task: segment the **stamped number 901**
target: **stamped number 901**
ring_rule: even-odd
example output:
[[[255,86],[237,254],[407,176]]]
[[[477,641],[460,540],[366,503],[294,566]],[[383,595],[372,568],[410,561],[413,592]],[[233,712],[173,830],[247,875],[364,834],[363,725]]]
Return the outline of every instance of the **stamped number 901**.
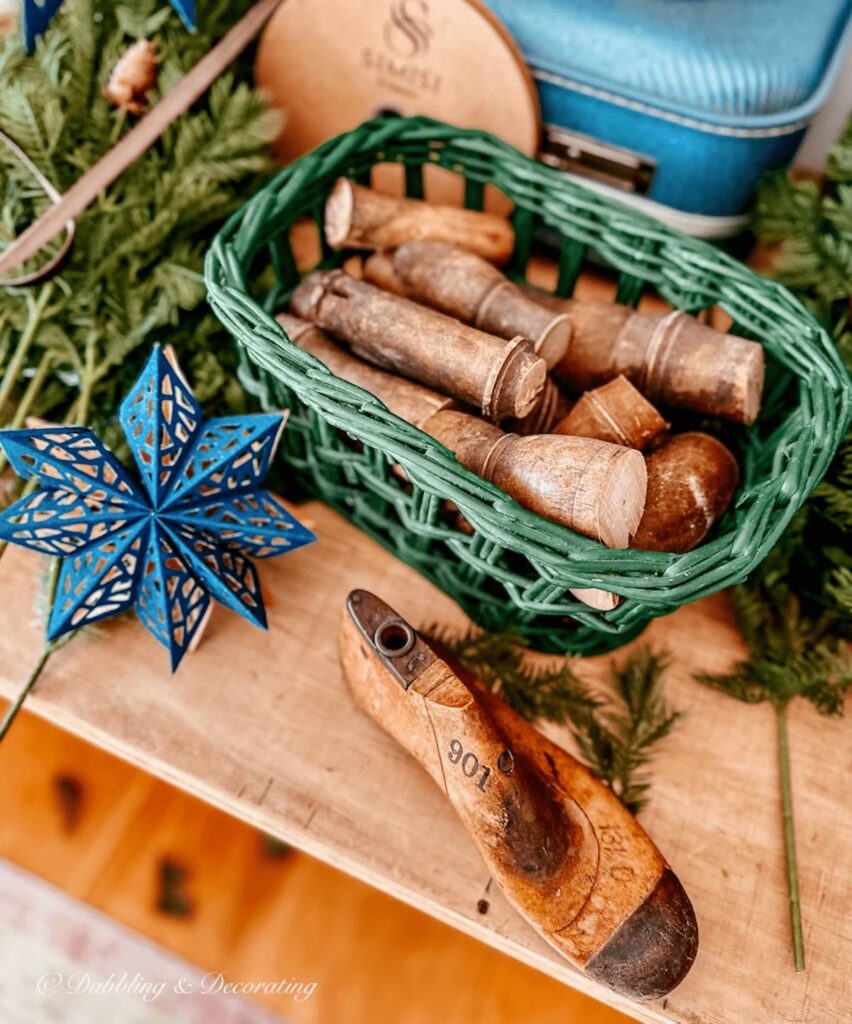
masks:
[[[448,759],[452,764],[460,764],[461,770],[465,776],[472,779],[478,775],[480,775],[475,784],[480,790],[484,791],[491,772],[489,766],[481,765],[476,755],[470,751],[465,752],[462,743],[455,738],[449,742]]]

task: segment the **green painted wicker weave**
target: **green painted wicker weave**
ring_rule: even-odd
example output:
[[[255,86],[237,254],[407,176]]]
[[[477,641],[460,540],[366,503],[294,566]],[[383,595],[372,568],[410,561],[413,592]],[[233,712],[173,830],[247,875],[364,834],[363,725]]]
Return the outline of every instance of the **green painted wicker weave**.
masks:
[[[283,449],[289,475],[307,492],[323,499],[457,600],[478,623],[492,629],[515,626],[539,649],[594,653],[611,649],[638,633],[652,618],[741,580],[762,560],[825,471],[847,425],[850,411],[850,381],[827,334],[781,285],[759,277],[715,249],[586,190],[486,134],[417,118],[375,120],[332,140],[289,166],[228,221],[207,255],[205,272],[210,304],[241,347],[241,379],[265,407],[292,409]],[[375,397],[336,377],[291,342],[273,318],[298,280],[288,234],[296,219],[309,214],[321,227],[323,203],[335,179],[343,174],[367,182],[372,165],[389,160],[405,164],[408,194],[422,196],[422,165],[434,162],[465,176],[465,203],[481,207],[484,184],[493,183],[514,201],[517,243],[511,273],[522,277],[535,229],[543,225],[560,241],[558,294],[569,294],[590,250],[619,272],[618,302],[635,303],[648,286],[676,307],[692,312],[717,304],[733,316],[735,332],[765,345],[769,364],[763,412],[753,428],[734,431],[743,476],[735,504],[707,543],[686,554],[607,549],[519,506],[503,492],[461,467],[452,454],[431,438],[391,414]],[[599,587],[624,596],[616,610],[600,613],[572,599],[568,588]],[[455,503],[475,530],[473,535],[460,531],[445,514],[446,498]],[[324,266],[341,261],[345,254],[333,254],[324,243]],[[396,462],[405,468],[410,485],[390,470]]]

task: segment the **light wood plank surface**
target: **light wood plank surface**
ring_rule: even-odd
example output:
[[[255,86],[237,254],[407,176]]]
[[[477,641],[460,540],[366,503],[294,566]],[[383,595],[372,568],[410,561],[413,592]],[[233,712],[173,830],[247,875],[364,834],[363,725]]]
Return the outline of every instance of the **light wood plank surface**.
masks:
[[[522,1020],[543,1024],[625,1024],[622,1015],[392,898],[297,851],[270,859],[262,835],[254,828],[25,711],[0,750],[0,855],[58,886],[184,958],[237,984],[292,979],[319,985],[309,1000],[296,1001],[286,993],[258,993],[254,997],[293,1024],[517,1024]],[[158,907],[160,865],[166,860],[186,873],[178,889],[189,911],[180,917]],[[57,794],[57,781],[75,780],[80,798],[78,818],[70,823]],[[20,1010],[36,1002],[31,979],[17,979]],[[76,996],[78,1013],[85,1014],[90,1005]],[[135,1007],[131,997],[126,1007],[128,1019]],[[132,971],[143,965],[124,962]]]
[[[337,660],[336,636],[345,596],[354,585],[374,590],[416,624],[463,621],[450,600],[331,511],[313,502],[298,513],[321,537],[317,544],[262,566],[271,632],[263,634],[218,608],[199,649],[172,678],[163,653],[132,618],[112,623],[97,637],[79,638],[53,656],[29,705],[33,711],[188,791],[558,979],[645,1021],[669,1020],[707,1024],[834,1024],[848,1019],[852,949],[852,874],[849,870],[852,829],[847,783],[852,762],[848,723],[820,719],[806,705],[792,709],[791,722],[808,970],[797,976],[791,966],[777,792],[774,722],[769,708],[741,706],[692,682],[693,670],[725,670],[742,651],[723,596],[689,606],[650,627],[644,639],[667,646],[676,659],[667,679],[672,702],[688,713],[656,760],[651,804],[642,821],[674,866],[696,906],[701,932],[699,959],[684,984],[660,1004],[633,1005],[596,986],[558,957],[492,888],[487,915],[476,910],[489,880],[466,834],[430,780],[374,723],[358,712],[345,687]],[[0,692],[10,695],[38,656],[42,636],[30,613],[40,564],[35,556],[12,548],[3,557],[0,590]],[[580,669],[592,680],[605,673],[609,658],[585,660]]]

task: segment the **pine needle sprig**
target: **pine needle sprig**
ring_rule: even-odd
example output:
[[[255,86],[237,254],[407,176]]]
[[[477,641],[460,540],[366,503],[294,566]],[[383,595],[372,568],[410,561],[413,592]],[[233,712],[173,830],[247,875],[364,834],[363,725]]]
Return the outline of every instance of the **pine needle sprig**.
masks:
[[[839,529],[852,531],[852,439],[847,438],[840,447],[833,463],[831,473],[815,489],[812,497],[816,500],[820,514]]]
[[[821,715],[842,715],[844,698],[852,685],[852,667],[847,642],[852,636],[852,435],[847,434],[826,474],[772,552],[747,585],[734,590],[734,610],[749,653],[726,674],[698,674],[700,682],[746,703],[770,702],[775,710],[783,835],[786,858],[794,959],[797,971],[805,964],[794,828],[787,709],[793,698],[807,699]],[[848,367],[852,368],[852,119],[830,155],[823,182],[796,180],[787,172],[770,173],[757,188],[752,215],[753,228],[760,241],[772,245],[772,273],[794,291],[831,333]]]
[[[845,696],[852,687],[852,659],[846,640],[831,632],[837,616],[835,609],[824,609],[814,617],[803,611],[803,603],[791,588],[791,577],[786,574],[784,565],[789,566],[789,552],[782,546],[768,561],[755,581],[735,589],[733,596],[734,613],[747,647],[748,656],[733,666],[731,672],[720,674],[700,673],[695,676],[698,681],[735,699],[749,703],[771,702],[775,712],[778,741],[778,756],[783,832],[786,860],[794,961],[797,970],[803,970],[805,963],[796,853],[787,712],[790,702],[798,697],[808,700],[820,714],[835,717],[842,715]]]
[[[796,696],[809,700],[820,714],[834,717],[842,715],[845,695],[852,687],[852,656],[845,641],[828,633],[828,617],[811,619],[803,614],[801,602],[784,582],[780,582],[769,591],[759,585],[737,588],[733,595],[734,612],[748,649],[748,657],[737,663],[729,673],[719,674],[700,673],[695,676],[702,683],[747,703],[771,702],[783,708]]]
[[[575,723],[574,734],[581,752],[590,767],[603,779],[628,808],[635,814],[643,805],[650,785],[647,769],[655,746],[670,733],[682,713],[669,707],[660,682],[669,662],[668,656],[644,646],[639,648],[621,664],[612,663],[610,673],[611,696],[609,702],[587,721]]]
[[[783,170],[767,176],[757,188],[752,215],[753,228],[760,241],[773,245],[771,272],[794,291],[831,333],[848,368],[852,371],[852,118],[829,156],[824,182],[796,180]],[[774,579],[786,576],[801,605],[798,622],[825,623],[834,636],[852,639],[852,482],[852,434],[847,434],[824,478],[780,542],[785,565],[761,571],[761,579],[771,587]]]
[[[823,185],[809,180],[793,180],[787,171],[774,171],[762,180],[756,192],[752,214],[752,228],[760,240],[779,247],[773,262],[773,274],[797,292],[824,323],[833,327],[848,308],[852,288],[852,122],[850,121],[830,156]]]
[[[545,668],[531,664],[521,635],[516,632],[487,633],[474,629],[459,634],[433,627],[425,632],[445,651],[528,721],[544,720],[569,725],[583,760],[634,814],[645,804],[650,783],[647,770],[657,744],[669,733],[681,714],[669,708],[661,683],[669,658],[642,646],[620,665],[612,663],[609,687],[601,694],[577,676],[573,662],[567,658]]]

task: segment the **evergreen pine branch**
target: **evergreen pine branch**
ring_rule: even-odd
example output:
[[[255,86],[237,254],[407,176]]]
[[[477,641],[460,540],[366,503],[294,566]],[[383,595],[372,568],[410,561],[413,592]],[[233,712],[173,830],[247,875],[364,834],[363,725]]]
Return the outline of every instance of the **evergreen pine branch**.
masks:
[[[821,715],[838,716],[843,713],[844,698],[852,687],[852,657],[844,639],[829,632],[836,620],[835,609],[824,608],[816,617],[803,611],[802,601],[791,588],[792,578],[787,575],[796,547],[782,544],[763,568],[755,581],[734,590],[734,610],[748,650],[748,656],[724,674],[698,673],[696,679],[730,697],[749,703],[772,702],[777,722],[779,777],[781,781],[782,824],[787,869],[794,961],[797,971],[805,967],[804,941],[800,908],[787,719],[787,709],[792,699],[799,697],[808,700]],[[852,590],[851,574],[844,584]],[[801,516],[796,529],[801,529]]]
[[[829,157],[824,184],[793,180],[787,172],[776,172],[763,179],[754,198],[753,225],[759,240],[775,245],[772,271],[799,295],[832,334],[842,357],[852,370],[852,119]],[[825,476],[779,544],[784,564],[775,551],[754,577],[752,591],[755,602],[776,600],[775,586],[783,580],[800,603],[795,627],[806,634],[816,626],[837,638],[852,639],[852,558],[849,538],[852,533],[852,434],[848,434]],[[771,631],[769,635],[778,646],[777,634]]]
[[[852,437],[848,437],[840,447],[833,463],[830,474],[818,485],[813,494],[813,498],[818,502],[819,512],[841,529],[848,533],[852,531]]]
[[[787,869],[795,969],[804,969],[804,944],[799,897],[787,717],[788,704],[798,696],[809,701],[820,714],[837,716],[843,713],[844,698],[852,686],[852,663],[847,643],[852,633],[852,435],[847,435],[826,475],[777,546],[746,586],[735,589],[734,607],[749,655],[725,674],[700,674],[698,680],[745,703],[770,701],[776,712],[783,834]],[[782,171],[766,177],[756,191],[752,225],[761,241],[775,245],[773,273],[793,290],[830,331],[847,366],[852,364],[852,119],[830,156],[824,185],[794,180]]]
[[[272,169],[267,145],[278,133],[280,120],[249,85],[249,58],[242,58],[78,219],[76,240],[69,258],[52,282],[51,304],[32,322],[32,297],[44,288],[0,290],[0,374],[6,374],[28,328],[37,327],[0,418],[1,426],[13,415],[15,400],[47,353],[51,353],[50,373],[31,413],[62,422],[82,392],[86,394],[89,421],[100,426],[111,421],[123,392],[136,376],[153,340],[168,340],[188,370],[203,369],[202,395],[210,412],[243,411],[247,398],[235,381],[236,357],[228,337],[204,304],[203,257],[214,231]],[[100,92],[116,61],[136,39],[152,38],[158,51],[159,71],[152,103],[188,71],[249,6],[252,0],[212,0],[204,5],[197,33],[188,34],[173,11],[158,0],[68,0],[31,57],[24,54],[18,32],[0,41],[0,127],[19,143],[59,190],[64,192],[132,127],[136,120],[113,107]],[[4,146],[0,146],[0,250],[22,232],[49,205],[46,197]],[[94,338],[94,362],[85,358]]]
[[[852,183],[852,119],[846,125],[840,138],[829,155],[826,170],[827,179],[842,183]]]
[[[620,665],[612,664],[610,676],[612,695],[606,706],[586,721],[575,722],[574,733],[581,751],[592,770],[603,778],[628,809],[635,813],[643,807],[650,784],[647,768],[656,745],[670,733],[680,714],[669,707],[661,686],[661,680],[668,663],[668,657],[641,646]]]
[[[748,657],[735,665],[730,672],[722,674],[699,673],[695,677],[701,682],[747,704],[768,701],[784,706],[797,695],[809,700],[820,714],[835,716],[842,714],[844,696],[852,686],[852,658],[844,639],[830,635],[831,615],[825,611],[818,618],[810,618],[803,612],[802,603],[782,576],[772,585],[765,578],[757,582],[736,588],[733,593],[734,612],[748,649]]]
[[[569,723],[582,758],[633,814],[639,812],[645,801],[650,784],[647,768],[657,745],[671,730],[681,713],[670,710],[660,683],[668,662],[667,657],[642,646],[620,666],[613,664],[606,694],[598,694],[577,676],[571,661],[567,658],[544,670],[529,665],[523,639],[517,632],[487,633],[474,629],[458,634],[435,627],[427,632],[437,644],[526,719]]]
[[[844,566],[834,570],[828,574],[826,582],[826,591],[837,607],[841,608],[846,615],[852,618],[852,567]]]
[[[774,171],[764,177],[756,194],[752,214],[752,226],[758,238],[769,244],[813,238],[821,218],[821,203],[820,190],[814,182],[808,181],[791,182],[786,171]]]
[[[757,188],[752,213],[753,228],[760,241],[778,246],[773,263],[773,273],[801,296],[831,329],[848,309],[852,288],[852,122],[850,121],[829,159],[825,186],[809,181],[793,181],[788,172],[778,171],[766,176]]]

